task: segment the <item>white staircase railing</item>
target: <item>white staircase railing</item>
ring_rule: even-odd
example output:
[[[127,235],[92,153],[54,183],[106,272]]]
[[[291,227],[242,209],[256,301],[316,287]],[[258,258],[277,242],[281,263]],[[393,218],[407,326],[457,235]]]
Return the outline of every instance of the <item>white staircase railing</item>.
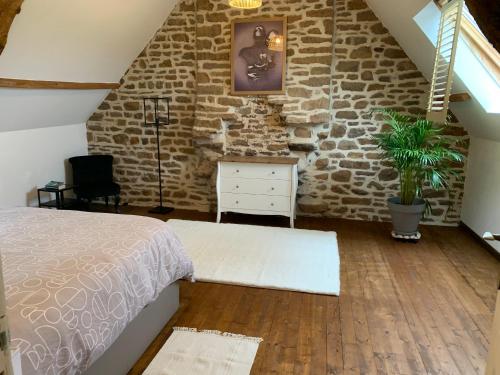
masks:
[[[461,24],[464,0],[451,0],[443,6],[438,34],[438,38],[436,46],[436,52],[430,92],[427,110],[427,119],[432,121],[441,122],[445,122],[447,118],[449,101],[453,80],[453,72],[456,52]]]

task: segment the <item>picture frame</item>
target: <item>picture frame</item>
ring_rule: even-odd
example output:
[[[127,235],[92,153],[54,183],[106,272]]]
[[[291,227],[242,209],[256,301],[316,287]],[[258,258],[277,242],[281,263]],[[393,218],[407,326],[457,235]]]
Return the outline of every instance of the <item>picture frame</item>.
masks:
[[[287,17],[268,17],[263,18],[233,19],[231,25],[231,50],[230,54],[231,72],[231,95],[241,96],[266,95],[277,95],[285,93],[286,71]],[[282,51],[271,50],[267,47],[271,35],[281,34],[283,44]]]

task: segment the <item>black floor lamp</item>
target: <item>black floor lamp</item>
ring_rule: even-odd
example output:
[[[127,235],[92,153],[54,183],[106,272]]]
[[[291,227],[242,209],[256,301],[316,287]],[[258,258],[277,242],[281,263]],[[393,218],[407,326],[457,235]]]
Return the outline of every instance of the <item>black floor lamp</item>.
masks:
[[[159,206],[158,206],[148,211],[151,213],[162,214],[167,214],[175,209],[171,207],[164,207],[163,204],[162,179],[161,168],[160,145],[159,132],[161,125],[169,125],[170,116],[169,105],[170,98],[166,97],[147,97],[143,98],[144,110],[144,125],[149,126],[151,125],[156,127],[157,145],[158,174],[159,182]],[[166,117],[161,116],[159,105],[162,101],[166,103]],[[154,120],[154,122],[148,122],[148,116]],[[152,108],[148,109],[148,102]]]

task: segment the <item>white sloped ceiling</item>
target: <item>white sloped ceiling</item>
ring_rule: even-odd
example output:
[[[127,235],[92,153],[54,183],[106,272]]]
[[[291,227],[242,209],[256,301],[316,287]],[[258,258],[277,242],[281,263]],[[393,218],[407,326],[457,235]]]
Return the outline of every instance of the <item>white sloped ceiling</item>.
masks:
[[[89,82],[118,82],[126,70],[168,16],[177,0],[43,0],[25,0],[20,14],[14,19],[6,47],[0,57],[0,77],[20,79]],[[82,123],[86,121],[107,94],[107,90],[36,90],[0,88],[0,132],[43,127]]]

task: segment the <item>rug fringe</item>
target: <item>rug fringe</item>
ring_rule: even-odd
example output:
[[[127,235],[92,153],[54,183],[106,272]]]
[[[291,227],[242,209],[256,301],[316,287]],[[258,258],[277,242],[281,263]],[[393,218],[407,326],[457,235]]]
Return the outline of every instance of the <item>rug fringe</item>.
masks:
[[[176,327],[178,326],[172,328],[174,329],[172,330],[177,331],[184,331],[197,332],[197,329],[196,328],[182,327]]]
[[[223,332],[216,330],[199,330],[195,328],[185,327],[176,327],[178,326],[174,327],[173,328],[174,331],[179,331],[192,332],[204,334],[209,334],[236,338],[251,341],[256,343],[260,343],[264,340],[263,339],[259,337],[255,337],[247,336],[242,334],[238,334],[227,332]]]
[[[224,332],[222,335],[224,336],[237,338],[245,340],[253,341],[254,342],[259,343],[263,341],[263,339],[259,337],[253,337],[240,334],[236,334],[228,332]]]

